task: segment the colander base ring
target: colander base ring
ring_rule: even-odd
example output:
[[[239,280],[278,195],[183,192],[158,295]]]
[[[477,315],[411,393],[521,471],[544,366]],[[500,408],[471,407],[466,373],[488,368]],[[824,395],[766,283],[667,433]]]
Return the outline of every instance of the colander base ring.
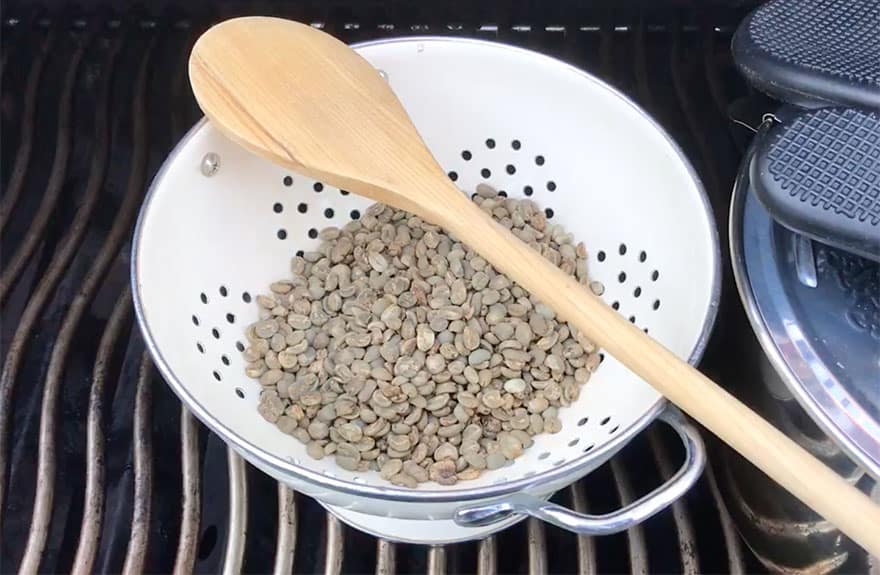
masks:
[[[326,510],[348,526],[376,537],[397,543],[425,545],[445,545],[483,539],[514,525],[527,518],[527,515],[514,515],[489,525],[478,527],[465,527],[458,525],[453,519],[430,519],[426,520],[385,517],[358,512],[318,501]]]

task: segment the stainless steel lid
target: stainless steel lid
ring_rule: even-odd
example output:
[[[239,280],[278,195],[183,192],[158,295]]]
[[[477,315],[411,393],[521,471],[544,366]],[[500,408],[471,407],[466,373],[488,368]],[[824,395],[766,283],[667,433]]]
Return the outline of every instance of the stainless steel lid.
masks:
[[[808,240],[775,223],[751,191],[747,168],[751,159],[751,150],[735,185],[730,217],[730,237],[732,260],[737,286],[753,329],[775,369],[802,406],[825,432],[874,478],[880,480],[880,264]]]

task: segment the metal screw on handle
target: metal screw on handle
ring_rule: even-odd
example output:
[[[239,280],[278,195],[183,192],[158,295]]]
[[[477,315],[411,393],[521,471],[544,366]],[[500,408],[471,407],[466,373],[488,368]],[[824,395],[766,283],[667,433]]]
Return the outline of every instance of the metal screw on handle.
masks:
[[[220,156],[213,152],[209,152],[203,157],[200,167],[201,172],[205,177],[210,177],[217,173],[220,167]]]
[[[685,460],[677,473],[664,484],[640,499],[618,510],[602,515],[593,515],[578,513],[564,507],[525,493],[518,493],[489,504],[474,507],[459,509],[454,517],[456,523],[463,526],[479,526],[497,522],[513,513],[530,515],[557,526],[583,535],[605,535],[621,532],[644,521],[663,510],[687,492],[697,480],[705,467],[706,457],[705,447],[696,427],[687,420],[676,407],[669,405],[659,417],[675,429],[685,445]]]

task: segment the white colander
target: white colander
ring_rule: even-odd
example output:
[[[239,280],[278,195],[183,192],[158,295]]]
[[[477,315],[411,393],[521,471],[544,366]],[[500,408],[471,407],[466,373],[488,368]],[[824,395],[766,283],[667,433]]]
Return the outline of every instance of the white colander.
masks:
[[[535,444],[511,465],[454,486],[426,484],[415,490],[392,486],[374,473],[350,472],[337,467],[331,457],[317,462],[306,455],[304,446],[256,413],[260,384],[244,376],[245,327],[259,318],[254,296],[290,273],[290,259],[297,251],[315,249],[318,230],[357,218],[371,202],[283,169],[233,144],[203,120],[177,145],[152,184],[136,230],[132,274],[138,320],[162,375],[194,414],[259,469],[320,501],[366,514],[411,519],[455,519],[462,524],[485,524],[517,512],[531,514],[583,533],[606,533],[624,529],[667,506],[696,480],[705,460],[698,434],[652,388],[608,355],[572,407],[560,410],[562,432],[535,437]],[[653,121],[618,92],[581,71],[547,57],[498,44],[459,39],[423,38],[366,43],[356,49],[387,78],[432,152],[464,192],[471,193],[481,181],[511,196],[529,196],[589,247],[589,275],[605,285],[604,299],[680,357],[696,361],[700,356],[715,316],[719,292],[718,244],[713,220],[698,179],[679,149]],[[584,516],[543,501],[553,492],[598,467],[660,413],[679,430],[687,449],[685,465],[666,485],[623,510],[604,516]]]

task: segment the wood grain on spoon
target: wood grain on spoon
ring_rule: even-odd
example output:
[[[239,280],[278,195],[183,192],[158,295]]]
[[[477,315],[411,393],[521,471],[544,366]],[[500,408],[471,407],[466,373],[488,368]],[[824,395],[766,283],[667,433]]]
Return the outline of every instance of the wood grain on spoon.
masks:
[[[279,164],[338,187],[414,213],[448,230],[540,299],[733,448],[872,553],[880,557],[880,507],[720,387],[639,330],[583,287],[488,217],[450,182],[427,148],[385,80],[361,56],[331,36],[305,25],[280,19],[253,17],[226,21],[207,31],[195,44],[190,61],[190,80],[199,105],[215,126],[244,147]]]

